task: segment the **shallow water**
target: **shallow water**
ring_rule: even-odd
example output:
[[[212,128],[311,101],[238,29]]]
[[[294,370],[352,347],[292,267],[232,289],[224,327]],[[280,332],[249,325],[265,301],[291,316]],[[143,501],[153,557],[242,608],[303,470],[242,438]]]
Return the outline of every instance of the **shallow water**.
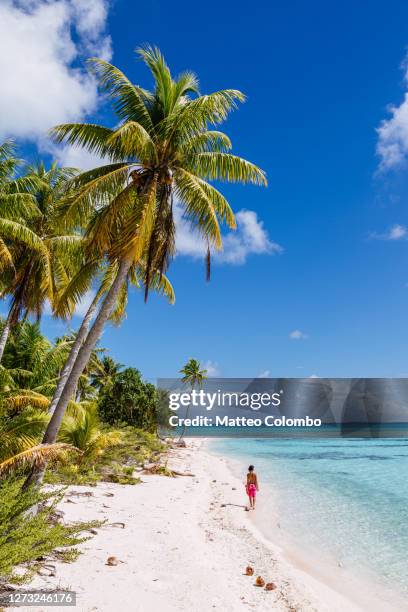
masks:
[[[265,501],[273,489],[273,511],[268,514],[263,502],[262,528],[266,537],[276,534],[276,516],[282,530],[301,546],[335,559],[338,564],[362,577],[366,574],[378,579],[381,584],[408,599],[408,439],[323,439],[319,440],[247,439],[211,440],[210,449],[240,462],[244,471],[249,463],[255,464]]]

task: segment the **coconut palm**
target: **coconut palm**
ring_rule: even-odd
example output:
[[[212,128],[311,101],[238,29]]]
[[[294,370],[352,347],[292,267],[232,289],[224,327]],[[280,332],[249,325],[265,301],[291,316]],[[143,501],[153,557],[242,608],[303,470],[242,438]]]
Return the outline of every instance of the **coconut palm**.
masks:
[[[67,444],[40,445],[39,442],[41,435],[49,418],[45,412],[33,409],[28,409],[11,418],[4,418],[0,419],[0,434],[2,442],[0,450],[0,476],[14,471],[18,468],[35,463],[41,464],[44,460],[49,460],[56,457],[60,458],[69,450],[74,450],[71,446]]]
[[[260,184],[266,184],[265,175],[257,166],[230,153],[231,142],[225,134],[211,128],[222,122],[244,97],[240,91],[229,89],[206,95],[198,95],[198,79],[192,72],[184,72],[175,80],[158,48],[147,47],[138,51],[154,78],[155,87],[152,92],[133,84],[119,69],[100,59],[91,60],[91,66],[100,86],[112,101],[120,124],[114,130],[96,124],[63,124],[52,130],[55,141],[81,147],[108,159],[108,164],[81,174],[71,182],[77,193],[66,199],[63,211],[66,224],[74,227],[89,219],[86,235],[88,251],[118,262],[117,275],[104,297],[94,322],[81,347],[44,437],[44,442],[55,441],[66,408],[89,357],[113,311],[130,269],[144,258],[145,264],[145,299],[157,270],[160,276],[167,268],[175,249],[174,196],[179,202],[184,214],[207,244],[207,267],[209,271],[211,248],[220,249],[222,245],[220,222],[226,222],[229,227],[235,228],[235,218],[227,200],[209,181],[214,180]]]
[[[22,219],[31,218],[37,214],[37,206],[34,196],[30,192],[36,185],[34,179],[28,175],[17,179],[16,174],[22,163],[15,155],[16,147],[12,141],[6,141],[0,145],[0,269],[2,273],[0,283],[0,294],[2,298],[10,292],[10,274],[13,279],[16,274],[11,246],[9,238],[18,234],[21,243],[32,248],[40,248],[36,239],[27,228],[17,223]],[[0,337],[0,361],[3,354],[8,335],[18,307],[16,302],[12,307],[2,329]]]
[[[103,431],[98,416],[96,403],[92,402],[71,403],[71,404],[64,417],[59,433],[58,438],[59,442],[67,443],[77,448],[82,452],[81,461],[85,461],[94,460],[104,452],[104,450],[121,443],[122,437],[121,432],[113,430],[109,431]]]
[[[108,356],[104,356],[102,360],[98,364],[96,369],[92,375],[92,386],[96,388],[99,393],[105,388],[111,386],[114,378],[124,366]]]
[[[207,369],[201,369],[200,362],[195,359],[191,358],[179,372],[183,375],[181,380],[183,384],[189,386],[191,390],[194,390],[196,387],[201,388],[204,381],[207,377]],[[183,438],[185,431],[186,426],[183,422],[183,427],[180,436],[179,441]],[[186,419],[188,417],[190,406],[187,406],[186,413]]]
[[[65,168],[59,168],[54,163],[48,171],[42,163],[35,167],[28,168],[26,176],[18,184],[24,186],[29,191],[25,195],[24,205],[17,206],[11,212],[9,197],[0,200],[0,244],[7,245],[9,260],[2,274],[2,295],[11,297],[8,315],[0,336],[0,362],[11,329],[17,324],[23,312],[27,315],[32,314],[39,318],[47,301],[52,303],[55,297],[67,281],[80,256],[81,237],[75,231],[69,234],[61,233],[56,223],[54,214],[56,205],[63,192],[67,179],[72,177],[75,171]]]
[[[62,443],[54,443],[52,444],[39,444],[26,449],[17,454],[0,461],[0,477],[7,474],[15,472],[18,468],[32,466],[40,470],[44,464],[51,460],[57,459],[61,459],[69,452],[76,451],[75,447]]]
[[[60,375],[54,395],[49,408],[50,413],[54,412],[76,360],[79,352],[87,336],[90,324],[100,301],[115,279],[119,265],[115,261],[105,268],[101,283],[87,311],[75,336],[68,358]],[[91,282],[99,267],[99,263],[91,260],[83,265],[73,277],[64,289],[54,306],[54,311],[57,316],[67,317],[72,313],[78,300],[90,288]],[[138,287],[143,284],[145,264],[141,261],[130,268],[127,277],[127,282],[122,285],[122,290],[117,294],[116,307],[109,318],[118,325],[124,317],[128,296],[128,284]],[[165,275],[161,275],[156,271],[152,278],[151,287],[157,292],[167,297],[170,303],[174,303],[175,299],[173,287]]]
[[[67,358],[72,343],[68,340],[60,341],[54,345],[40,333],[39,324],[26,321],[17,325],[13,330],[4,355],[3,363],[0,367],[0,399],[2,403],[6,403],[9,409],[20,410],[26,406],[34,406],[43,410],[47,409],[56,386],[58,375]]]

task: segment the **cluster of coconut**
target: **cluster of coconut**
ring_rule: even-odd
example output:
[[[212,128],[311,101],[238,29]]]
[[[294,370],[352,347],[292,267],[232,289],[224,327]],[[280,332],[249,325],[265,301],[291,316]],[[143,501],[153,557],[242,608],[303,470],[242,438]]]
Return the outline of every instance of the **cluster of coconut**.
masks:
[[[272,582],[265,583],[265,581],[261,576],[257,576],[255,582],[255,586],[260,587],[265,587],[265,590],[270,591],[271,591],[277,588],[275,584]],[[245,570],[245,575],[251,576],[254,574],[254,570],[251,566],[247,566]]]

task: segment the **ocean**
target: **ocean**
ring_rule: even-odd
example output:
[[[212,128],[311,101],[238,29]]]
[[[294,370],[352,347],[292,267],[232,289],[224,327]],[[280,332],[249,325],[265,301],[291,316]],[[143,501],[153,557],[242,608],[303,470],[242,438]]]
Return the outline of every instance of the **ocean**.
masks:
[[[368,439],[278,439],[214,439],[209,442],[209,450],[232,460],[233,471],[245,478],[247,465],[254,464],[260,483],[256,523],[262,532],[273,541],[291,542],[296,549],[312,552],[313,557],[336,568],[376,585],[406,600],[408,610],[408,438]]]

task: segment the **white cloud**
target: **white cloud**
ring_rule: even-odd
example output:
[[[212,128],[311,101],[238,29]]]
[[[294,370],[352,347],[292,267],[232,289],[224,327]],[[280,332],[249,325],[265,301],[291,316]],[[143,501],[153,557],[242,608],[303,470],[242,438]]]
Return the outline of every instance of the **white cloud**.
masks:
[[[82,41],[85,47],[86,51],[108,61],[112,56],[111,41],[109,36],[104,35],[108,13],[109,4],[108,0],[70,0],[77,33],[82,37]]]
[[[49,140],[45,139],[41,139],[39,142],[39,147],[40,151],[49,153],[61,166],[75,168],[85,171],[109,163],[109,160],[98,155],[87,151],[86,149],[72,146],[57,146]]]
[[[312,375],[308,377],[314,379],[317,378],[321,378],[317,375],[315,374],[312,374]]]
[[[377,154],[381,157],[380,166],[380,170],[384,171],[396,167],[400,166],[407,160],[408,154],[408,91],[405,91],[403,100],[399,106],[391,105],[387,108],[391,116],[387,119],[383,120],[377,130],[378,137],[377,148]],[[405,72],[404,77],[405,87],[408,88],[408,56],[406,56],[403,66]]]
[[[211,253],[217,262],[239,265],[245,263],[248,256],[252,254],[273,254],[283,252],[282,247],[270,239],[262,221],[258,219],[256,212],[251,210],[241,210],[236,214],[237,230],[229,232],[223,236],[223,251]],[[205,255],[207,247],[205,242],[197,233],[192,231],[190,223],[183,218],[180,206],[176,206],[175,212],[176,226],[176,241],[177,253],[199,259]]]
[[[270,378],[270,370],[266,369],[267,370],[262,371],[258,374],[256,378]]]
[[[91,290],[88,290],[83,296],[81,300],[78,304],[74,313],[74,318],[75,316],[80,317],[84,317],[88,310],[95,296],[95,292]]]
[[[73,315],[75,317],[79,317],[83,318],[87,312],[95,296],[95,292],[88,290],[83,296],[80,302],[79,302]],[[47,301],[44,308],[44,314],[50,316],[52,315],[52,310],[50,305],[48,301]]]
[[[404,226],[399,224],[395,224],[386,232],[381,234],[373,233],[369,236],[374,239],[381,240],[396,241],[407,238],[408,233],[408,229]]]
[[[289,338],[295,340],[303,340],[308,338],[308,336],[303,332],[297,329],[296,329],[289,333]]]
[[[217,363],[210,360],[208,360],[203,364],[202,369],[208,370],[207,371],[206,375],[209,377],[219,377],[220,375],[220,371]]]
[[[96,108],[97,100],[97,90],[95,81],[83,68],[83,59],[91,55],[103,55],[106,59],[111,56],[110,39],[105,33],[108,5],[107,0],[94,0],[87,2],[80,0],[3,0],[0,7],[0,75],[1,85],[0,108],[0,138],[11,136],[23,139],[35,140],[44,136],[50,127],[62,122],[77,121]]]

